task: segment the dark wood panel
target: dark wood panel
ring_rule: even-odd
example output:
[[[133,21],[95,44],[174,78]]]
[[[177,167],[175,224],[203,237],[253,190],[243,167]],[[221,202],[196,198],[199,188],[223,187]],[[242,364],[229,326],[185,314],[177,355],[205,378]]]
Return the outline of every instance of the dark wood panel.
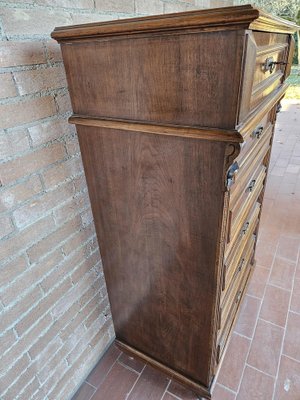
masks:
[[[217,254],[223,203],[224,156],[225,144],[221,143],[172,137],[167,137],[109,129],[77,126],[99,241],[117,338],[191,378],[208,386],[210,382],[209,371],[211,359],[211,339],[217,282]]]
[[[74,113],[78,114],[101,117],[116,118],[163,123],[176,125],[180,124],[193,126],[235,128],[244,39],[244,31],[221,32],[137,37],[127,39],[99,40],[61,44]]]

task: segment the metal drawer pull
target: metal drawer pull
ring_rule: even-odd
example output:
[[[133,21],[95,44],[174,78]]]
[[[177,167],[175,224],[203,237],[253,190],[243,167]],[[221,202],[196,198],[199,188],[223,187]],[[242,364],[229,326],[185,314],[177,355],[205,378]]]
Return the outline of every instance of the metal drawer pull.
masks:
[[[235,179],[235,175],[237,172],[239,168],[239,166],[237,162],[234,162],[229,169],[227,175],[227,187],[229,187],[233,184]]]
[[[254,180],[256,179],[252,180],[246,190],[246,191],[251,192],[252,192],[252,191],[254,188],[256,184],[256,180]]]
[[[245,262],[245,258],[243,258],[240,263],[238,267],[238,268],[239,273],[241,271],[243,267]]]
[[[263,132],[264,128],[263,126],[260,126],[258,127],[252,132],[251,137],[254,138],[259,139],[261,136]]]
[[[281,111],[282,107],[281,103],[278,103],[276,107],[276,113],[279,113]]]
[[[240,301],[242,293],[241,289],[237,294],[236,299],[236,303],[238,303]]]
[[[250,223],[248,222],[246,222],[243,227],[241,232],[243,236],[244,235],[245,235],[249,227]]]
[[[264,72],[270,71],[270,75],[274,70],[276,65],[286,65],[289,63],[282,61],[274,61],[274,58],[272,57],[268,57],[263,64],[263,68]]]

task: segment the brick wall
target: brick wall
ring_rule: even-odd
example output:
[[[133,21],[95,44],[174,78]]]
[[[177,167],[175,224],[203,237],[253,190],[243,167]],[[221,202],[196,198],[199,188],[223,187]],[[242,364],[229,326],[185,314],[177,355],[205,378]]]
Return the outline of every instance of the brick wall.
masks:
[[[71,110],[59,46],[48,37],[55,26],[113,19],[135,15],[180,11],[231,4],[231,1],[163,0],[0,0],[0,27],[1,31],[0,62],[0,209],[1,217],[0,250],[0,400],[59,399],[67,400],[71,396],[113,339],[114,334],[98,248],[75,129],[66,122]]]

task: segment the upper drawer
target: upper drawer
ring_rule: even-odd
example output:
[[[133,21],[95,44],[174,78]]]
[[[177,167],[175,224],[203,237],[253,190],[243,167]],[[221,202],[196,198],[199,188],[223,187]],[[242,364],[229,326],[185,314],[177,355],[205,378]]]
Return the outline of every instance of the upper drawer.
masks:
[[[291,60],[289,56],[293,50],[290,36],[285,34],[279,34],[263,32],[249,32],[246,38],[246,48],[244,64],[244,71],[241,96],[239,118],[239,122],[243,121],[249,113],[256,109],[271,93],[279,87],[289,73],[290,68],[289,64]]]

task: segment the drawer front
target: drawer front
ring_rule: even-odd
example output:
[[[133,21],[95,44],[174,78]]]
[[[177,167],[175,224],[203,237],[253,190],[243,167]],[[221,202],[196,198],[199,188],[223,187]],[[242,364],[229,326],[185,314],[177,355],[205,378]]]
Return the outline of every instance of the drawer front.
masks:
[[[224,328],[227,323],[227,321],[232,319],[235,315],[232,315],[232,309],[235,305],[239,303],[242,292],[242,284],[245,278],[248,274],[249,267],[251,259],[253,254],[256,237],[252,234],[250,239],[247,243],[240,259],[238,265],[234,278],[231,283],[221,304],[220,317],[220,335],[222,335]]]
[[[266,168],[264,165],[260,165],[254,172],[250,179],[243,190],[240,195],[235,202],[231,202],[230,207],[229,216],[230,230],[228,230],[228,240],[230,241],[232,236],[233,236],[237,226],[239,226],[239,219],[243,216],[246,209],[249,209],[249,204],[253,203],[252,199],[257,197],[257,195],[261,192],[266,175]]]
[[[252,112],[266,100],[271,96],[274,91],[280,87],[289,74],[292,50],[292,41],[290,35],[284,34],[279,34],[263,32],[249,31],[246,38],[246,46],[244,74],[241,96],[239,118],[239,123],[246,119],[247,115]]]
[[[240,266],[240,263],[242,259],[242,256],[248,243],[256,228],[258,222],[258,218],[260,211],[261,206],[260,203],[256,203],[254,207],[251,211],[247,219],[249,226],[245,233],[237,244],[237,245],[233,247],[232,251],[224,261],[224,267],[223,274],[222,287],[221,302],[222,302],[231,283],[234,278],[236,271]]]
[[[234,203],[245,189],[249,179],[250,179],[259,164],[261,164],[264,157],[270,146],[273,130],[273,125],[269,124],[264,133],[260,139],[255,141],[249,148],[247,153],[240,154],[235,161],[237,168],[236,170],[230,186],[230,200],[231,204]]]
[[[238,292],[237,292],[235,301],[233,301],[230,311],[229,317],[223,327],[220,329],[218,337],[217,354],[217,358],[216,362],[219,363],[225,350],[226,346],[233,324],[238,312],[239,306],[245,292],[250,275],[252,266],[251,262],[254,252],[254,250],[251,255],[247,266],[246,266],[244,275],[242,277]]]
[[[244,159],[246,155],[262,142],[265,134],[268,130],[269,126],[273,121],[273,108],[268,112],[266,112],[262,119],[252,128],[247,131],[243,136],[244,141],[242,145],[241,151],[238,158],[240,164],[243,159]]]

